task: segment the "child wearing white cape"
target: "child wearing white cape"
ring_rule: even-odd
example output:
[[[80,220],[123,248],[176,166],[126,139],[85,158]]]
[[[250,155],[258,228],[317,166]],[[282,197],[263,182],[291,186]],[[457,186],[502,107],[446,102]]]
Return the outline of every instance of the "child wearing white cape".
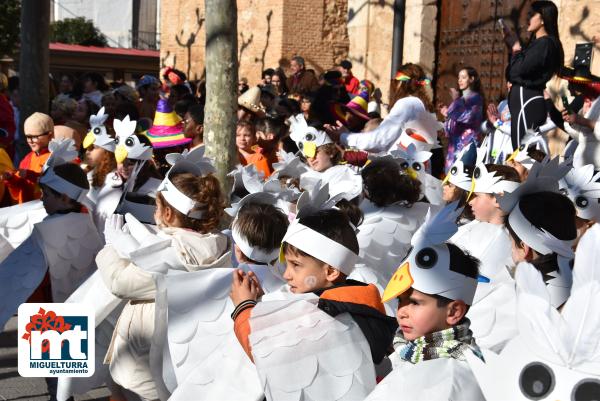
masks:
[[[398,298],[397,318],[400,330],[395,342],[395,351],[390,358],[395,367],[366,399],[371,400],[452,400],[456,399],[473,400],[484,400],[483,396],[465,359],[468,354],[481,355],[469,328],[469,321],[465,316],[472,301],[477,285],[478,261],[467,254],[454,245],[446,242],[457,230],[456,221],[462,210],[456,210],[456,202],[444,207],[433,219],[429,214],[425,224],[416,232],[411,242],[413,248],[390,281],[384,293],[383,301]]]
[[[364,199],[359,206],[364,214],[364,219],[357,234],[360,250],[356,267],[350,276],[351,279],[376,284],[381,294],[395,271],[410,249],[410,240],[415,231],[424,223],[426,214],[430,207],[435,210],[439,208],[417,201],[420,197],[421,183],[409,175],[401,171],[396,161],[390,158],[377,158],[362,169]],[[393,305],[386,304],[386,310],[389,316],[395,316],[395,309]]]
[[[72,140],[52,141],[49,147],[52,153],[47,162],[40,180],[43,196],[42,203],[48,215],[40,222],[34,224],[32,234],[14,250],[0,265],[0,284],[2,288],[3,300],[0,309],[0,329],[16,311],[19,305],[27,300],[41,283],[45,282],[36,293],[39,297],[31,302],[63,302],[95,269],[94,256],[103,245],[89,214],[83,211],[82,202],[86,203],[86,197],[89,187],[85,174],[78,165],[69,162],[77,156]]]
[[[254,274],[236,271],[233,279],[231,297],[236,307],[233,314],[235,333],[247,354],[255,364],[268,400],[277,400],[290,397],[301,398],[303,394],[312,399],[363,399],[375,385],[375,363],[380,363],[385,356],[395,329],[395,321],[385,315],[377,287],[345,279],[352,272],[358,251],[356,236],[345,215],[338,210],[322,210],[304,215],[300,208],[299,218],[290,225],[283,241],[283,251],[287,265],[283,277],[287,281],[289,292],[274,293],[277,297],[265,297],[257,303],[261,290]]]
[[[598,267],[600,263],[600,227],[596,224],[589,229],[580,241],[575,258],[571,295],[559,313],[552,303],[552,297],[543,281],[542,274],[528,263],[519,263],[516,273],[519,335],[509,342],[499,355],[484,351],[485,363],[477,358],[469,358],[469,362],[488,401],[513,400],[555,400],[568,399],[577,401],[598,399],[600,392],[600,348],[597,340],[600,327],[600,314],[596,306],[600,303],[600,279]]]
[[[230,262],[229,242],[226,236],[215,231],[223,214],[223,198],[218,180],[210,174],[205,175],[202,169],[194,174],[187,172],[195,169],[181,156],[171,169],[159,188],[155,218],[161,230],[160,236],[170,240],[170,249],[179,262],[181,271],[194,271],[217,267],[228,267]],[[114,246],[109,244],[97,255],[98,268],[109,290],[118,297],[129,301],[123,311],[113,334],[112,344],[106,356],[106,362],[110,364],[111,376],[116,383],[128,390],[146,399],[158,399],[159,396],[150,365],[151,345],[154,333],[156,285],[155,278],[160,275],[146,270],[144,263],[124,259]],[[119,235],[107,235],[108,242],[119,241]]]
[[[497,351],[501,350],[505,343],[517,334],[515,314],[515,287],[509,269],[514,266],[511,256],[511,240],[504,223],[506,213],[501,210],[495,196],[501,197],[506,192],[513,192],[519,185],[519,175],[512,167],[500,165],[485,164],[481,160],[474,169],[473,186],[473,194],[469,202],[476,220],[459,227],[450,241],[480,260],[480,276],[473,303],[467,315],[471,321],[471,328],[480,346]]]

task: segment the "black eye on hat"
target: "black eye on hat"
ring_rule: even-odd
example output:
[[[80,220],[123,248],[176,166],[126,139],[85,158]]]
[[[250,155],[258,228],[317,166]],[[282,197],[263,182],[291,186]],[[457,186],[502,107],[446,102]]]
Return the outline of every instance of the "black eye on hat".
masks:
[[[412,165],[412,168],[416,171],[421,171],[422,169],[422,165],[420,163],[416,162],[415,161]]]
[[[472,175],[472,170],[474,169],[470,166],[465,166],[464,165],[463,170],[466,175]]]
[[[600,393],[600,381],[596,379],[583,379],[575,385],[571,395],[571,401],[589,401],[598,400],[598,396]]]
[[[450,171],[450,172],[452,175],[456,175],[458,171],[458,168],[455,166],[453,166]]]
[[[433,248],[427,247],[420,250],[415,257],[416,262],[418,267],[425,269],[429,269],[434,267],[437,262],[438,258],[437,252]]]
[[[93,133],[98,135],[99,134],[101,133],[101,129],[99,127],[95,127],[97,128],[94,128]]]
[[[305,141],[314,141],[316,138],[316,136],[312,133],[307,133],[305,136]]]
[[[582,196],[577,196],[575,199],[575,205],[579,208],[585,208],[589,205],[589,201],[586,197]]]
[[[476,167],[473,174],[473,177],[476,179],[480,178],[480,177],[482,173],[480,167]]]
[[[523,151],[525,148],[525,144],[521,144],[518,149],[520,150],[518,151]]]
[[[128,137],[125,141],[125,145],[128,146],[134,146],[134,140],[130,137]]]
[[[540,400],[544,398],[553,391],[555,384],[555,378],[552,369],[546,365],[540,362],[533,362],[524,367],[520,374],[519,381],[520,390],[527,399],[534,400]]]
[[[409,163],[407,162],[402,162],[400,165],[400,167],[404,170],[408,168],[409,167]]]
[[[117,137],[115,137],[114,141],[116,146],[117,145],[118,145],[120,140],[119,139],[118,135]]]

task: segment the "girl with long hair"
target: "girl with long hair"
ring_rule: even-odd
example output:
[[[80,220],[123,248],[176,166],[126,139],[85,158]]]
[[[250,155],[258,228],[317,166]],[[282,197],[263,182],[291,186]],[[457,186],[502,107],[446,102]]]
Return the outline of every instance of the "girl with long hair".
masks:
[[[512,117],[511,133],[513,149],[517,148],[528,129],[535,129],[544,123],[548,117],[543,94],[547,82],[558,72],[564,61],[564,54],[559,36],[558,25],[558,9],[552,1],[534,1],[529,12],[529,24],[527,30],[531,35],[528,45],[523,49],[518,40],[511,44],[511,59],[506,71],[507,79],[513,84],[509,94],[509,107]],[[510,32],[505,31],[505,35],[509,38]]]
[[[433,112],[433,106],[426,89],[430,85],[430,81],[427,77],[422,67],[416,64],[409,63],[401,66],[391,83],[390,112],[375,130],[358,133],[351,133],[345,128],[340,126],[336,127],[326,126],[327,133],[334,139],[339,137],[339,142],[343,146],[376,153],[387,151],[395,147],[403,130],[403,125],[410,120],[416,119],[419,114],[425,111]]]
[[[448,141],[445,165],[446,172],[453,163],[458,152],[466,145],[474,141],[479,142],[480,128],[483,117],[483,99],[481,87],[481,83],[478,72],[472,67],[467,66],[461,69],[458,74],[458,89],[454,88],[449,89],[453,101],[448,107],[444,106],[440,108],[440,112],[446,119],[444,126],[444,131]]]

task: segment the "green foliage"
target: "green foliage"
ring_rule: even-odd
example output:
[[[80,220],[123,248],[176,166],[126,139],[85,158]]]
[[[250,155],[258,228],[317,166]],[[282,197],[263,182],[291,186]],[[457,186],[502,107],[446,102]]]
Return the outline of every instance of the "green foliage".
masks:
[[[98,46],[102,47],[109,46],[106,37],[94,26],[93,22],[82,17],[78,17],[76,18],[68,18],[60,21],[56,21],[50,24],[50,42],[56,42],[89,46]]]
[[[6,55],[13,56],[15,51],[18,46],[20,39],[20,10],[21,12],[20,0],[0,0],[0,56]]]

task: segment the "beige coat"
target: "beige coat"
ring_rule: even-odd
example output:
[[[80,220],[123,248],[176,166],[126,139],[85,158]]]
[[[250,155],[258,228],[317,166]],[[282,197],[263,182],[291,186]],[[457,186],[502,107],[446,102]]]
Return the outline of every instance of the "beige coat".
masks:
[[[104,361],[110,364],[110,370],[113,380],[123,387],[136,393],[144,399],[151,400],[159,399],[151,372],[149,360],[151,342],[154,331],[154,318],[155,306],[154,301],[156,290],[153,275],[127,260],[121,258],[112,246],[108,245],[97,254],[96,262],[106,285],[115,296],[129,301],[123,310],[114,331],[111,345]],[[172,244],[175,248],[180,260],[188,271],[196,271],[201,269],[231,266],[230,245],[226,236],[222,234],[202,234],[188,230],[175,228],[167,228],[162,231],[172,238]]]

